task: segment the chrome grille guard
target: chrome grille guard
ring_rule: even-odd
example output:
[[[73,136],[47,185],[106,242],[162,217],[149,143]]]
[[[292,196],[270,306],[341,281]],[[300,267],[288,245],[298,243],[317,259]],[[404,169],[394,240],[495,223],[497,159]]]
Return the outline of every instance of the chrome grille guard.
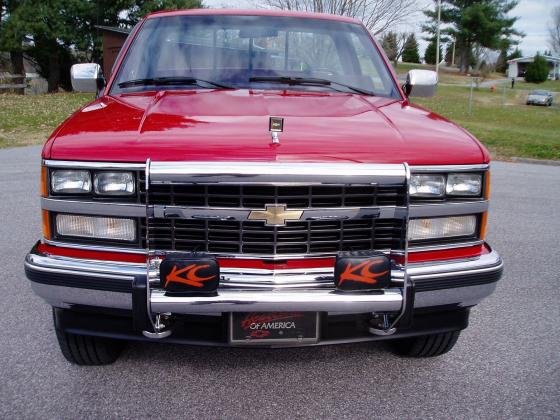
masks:
[[[412,284],[407,273],[408,261],[408,242],[406,238],[408,228],[410,205],[409,193],[410,169],[408,163],[382,165],[335,163],[297,163],[209,162],[152,162],[149,158],[145,165],[146,213],[146,243],[147,261],[145,285],[138,288],[139,292],[132,305],[138,308],[143,300],[146,306],[141,309],[149,322],[143,322],[148,327],[142,332],[147,336],[153,338],[163,338],[172,333],[165,324],[166,314],[153,311],[156,307],[161,311],[165,306],[165,295],[160,289],[151,291],[151,286],[159,281],[159,263],[165,254],[151,245],[149,231],[151,221],[156,218],[177,218],[186,219],[198,217],[189,207],[158,205],[150,202],[150,185],[187,184],[238,184],[294,186],[299,185],[353,185],[358,184],[401,185],[405,186],[405,202],[403,206],[350,209],[302,209],[302,218],[310,218],[319,216],[353,218],[373,217],[378,218],[396,218],[404,220],[403,247],[397,250],[403,257],[404,263],[396,268],[402,272],[400,292],[402,299],[399,311],[390,317],[385,313],[382,327],[369,329],[373,334],[388,335],[394,333],[398,325],[409,321],[414,303],[414,292]],[[217,218],[232,217],[241,220],[250,216],[247,209],[227,208],[208,212],[207,216]],[[290,259],[290,255],[282,255],[282,259]],[[178,306],[176,298],[172,305]],[[155,308],[152,296],[157,302]],[[389,293],[394,293],[396,289],[391,289]]]

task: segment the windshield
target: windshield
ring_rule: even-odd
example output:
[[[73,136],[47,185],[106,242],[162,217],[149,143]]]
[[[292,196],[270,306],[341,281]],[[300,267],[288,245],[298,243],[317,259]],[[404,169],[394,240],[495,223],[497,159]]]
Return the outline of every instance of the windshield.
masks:
[[[544,96],[548,95],[548,93],[547,91],[539,90],[535,90],[530,93],[532,95],[540,96]]]
[[[141,28],[125,58],[112,89],[113,93],[160,89],[232,88],[309,90],[318,91],[338,91],[401,98],[398,90],[383,60],[365,29],[356,24],[320,19],[262,16],[170,16],[148,19]]]

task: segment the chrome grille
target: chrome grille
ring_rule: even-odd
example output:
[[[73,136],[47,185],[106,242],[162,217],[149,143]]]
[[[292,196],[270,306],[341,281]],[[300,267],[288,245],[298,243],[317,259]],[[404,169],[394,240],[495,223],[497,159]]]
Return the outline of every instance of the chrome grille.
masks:
[[[285,226],[267,226],[261,221],[225,221],[166,219],[151,219],[149,223],[150,248],[159,250],[194,251],[217,253],[272,255],[306,254],[334,253],[342,251],[402,248],[404,238],[403,219],[378,219],[356,220],[288,222]],[[144,223],[141,228],[143,237],[145,237],[146,227]]]

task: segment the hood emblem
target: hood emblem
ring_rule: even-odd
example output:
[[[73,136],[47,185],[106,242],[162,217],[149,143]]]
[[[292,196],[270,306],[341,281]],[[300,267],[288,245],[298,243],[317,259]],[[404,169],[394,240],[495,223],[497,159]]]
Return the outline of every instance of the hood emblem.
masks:
[[[265,221],[265,225],[270,226],[285,226],[287,221],[295,221],[300,220],[303,214],[303,210],[287,210],[285,204],[267,204],[264,211],[262,210],[253,210],[249,213],[248,220],[252,220]]]
[[[269,124],[269,130],[271,133],[272,139],[272,143],[275,144],[279,144],[280,142],[280,137],[279,133],[283,132],[284,120],[283,118],[277,117],[270,117]]]

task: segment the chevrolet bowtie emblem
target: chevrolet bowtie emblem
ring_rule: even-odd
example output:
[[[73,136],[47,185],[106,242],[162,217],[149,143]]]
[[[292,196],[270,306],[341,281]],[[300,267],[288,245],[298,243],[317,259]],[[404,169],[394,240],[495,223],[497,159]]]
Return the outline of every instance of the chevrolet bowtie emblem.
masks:
[[[285,226],[287,221],[293,221],[300,220],[303,214],[303,210],[286,210],[286,204],[269,204],[265,206],[265,210],[254,210],[249,213],[248,220],[256,220],[265,221],[265,225],[272,226]]]

